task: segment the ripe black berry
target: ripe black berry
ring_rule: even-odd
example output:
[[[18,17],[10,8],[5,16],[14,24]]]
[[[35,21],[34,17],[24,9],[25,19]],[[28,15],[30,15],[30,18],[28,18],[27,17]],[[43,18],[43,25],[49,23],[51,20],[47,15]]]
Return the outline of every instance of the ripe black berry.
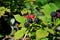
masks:
[[[40,21],[39,18],[35,18],[34,21],[36,23],[38,23]]]
[[[27,27],[31,24],[29,22],[25,22],[24,26]]]
[[[29,23],[33,23],[33,21],[30,17],[28,20]]]
[[[57,13],[56,12],[52,12],[51,15],[51,17],[56,17]]]

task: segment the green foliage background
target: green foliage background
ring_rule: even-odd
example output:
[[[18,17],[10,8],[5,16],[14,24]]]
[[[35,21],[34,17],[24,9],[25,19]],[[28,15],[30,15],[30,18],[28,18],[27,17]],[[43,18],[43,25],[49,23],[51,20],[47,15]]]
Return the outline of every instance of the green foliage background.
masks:
[[[14,35],[15,39],[18,39],[20,38],[28,31],[26,31],[27,29],[24,27],[24,24],[26,21],[26,19],[23,16],[21,16],[20,15],[16,13],[18,15],[14,15],[14,13],[13,12],[18,11],[21,12],[22,14],[24,14],[28,12],[30,14],[32,13],[32,14],[35,14],[35,16],[36,16],[40,19],[46,24],[50,23],[51,24],[52,22],[51,22],[51,17],[50,14],[52,11],[56,11],[57,9],[59,9],[60,6],[60,0],[1,0],[2,3],[4,4],[3,6],[1,6],[2,4],[0,4],[0,16],[3,15],[5,11],[7,11],[8,9],[10,9],[16,20],[22,24],[20,26],[23,28],[15,33],[15,36]],[[46,38],[49,35],[49,32],[54,35],[55,30],[53,26],[50,30],[47,26],[44,30],[42,28],[40,28],[38,30],[36,30],[36,39],[35,40],[40,40],[41,39],[41,40],[48,40],[48,38]],[[58,19],[56,20],[56,26],[59,24],[60,24],[60,19]],[[40,16],[40,15],[42,11],[44,12],[45,16]],[[31,36],[33,34],[29,33],[29,36]],[[9,5],[5,7],[4,5]],[[35,9],[38,8],[39,10]],[[18,5],[19,4],[19,6]],[[48,31],[50,31],[48,32]],[[38,25],[38,24],[37,24]],[[43,38],[43,39],[42,39]],[[33,40],[33,39],[32,40]]]

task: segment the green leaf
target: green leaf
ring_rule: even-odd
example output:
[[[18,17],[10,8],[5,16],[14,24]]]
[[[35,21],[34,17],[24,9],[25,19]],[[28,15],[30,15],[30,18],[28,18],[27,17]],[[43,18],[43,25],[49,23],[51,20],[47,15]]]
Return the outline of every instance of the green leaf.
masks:
[[[52,23],[51,20],[52,19],[45,16],[38,16],[39,20],[40,19],[45,23]]]
[[[50,14],[52,11],[55,11],[59,8],[53,3],[49,3],[51,4],[47,4],[41,7],[43,8],[42,11],[44,12],[45,16],[50,18],[51,17]]]
[[[52,34],[54,34],[55,31],[51,29],[47,30]]]
[[[50,29],[47,27],[44,29],[52,34],[54,34],[55,31],[52,29]]]
[[[31,12],[32,11],[26,8],[25,8],[21,10],[22,15],[25,14],[29,13],[30,15]]]
[[[0,7],[0,16],[4,14],[5,12],[5,7]]]
[[[54,3],[50,3],[49,6],[51,7],[51,11],[56,11],[58,8]]]
[[[36,31],[36,37],[37,39],[46,38],[44,37],[48,36],[49,33],[45,30],[40,29]]]
[[[58,0],[55,0],[54,3],[54,5],[55,3],[57,7],[60,7],[60,0],[56,1]]]
[[[19,39],[19,38],[23,37],[23,36],[26,32],[26,28],[22,28],[22,29],[17,31],[14,36],[15,39]]]
[[[39,6],[35,5],[32,5],[32,8],[34,9]]]
[[[53,3],[49,3],[51,4],[47,4],[41,7],[43,8],[42,11],[43,11],[45,15],[44,20],[43,18],[39,17],[42,19],[43,19],[43,21],[47,22],[48,24],[48,22],[51,23],[52,23],[51,20],[51,16],[50,16],[52,11],[55,11],[59,8]]]
[[[26,19],[18,14],[13,16],[15,17],[15,19],[19,22],[22,24],[20,26],[24,27],[24,22],[25,24]]]
[[[41,7],[44,8],[42,10],[44,13],[46,17],[50,17],[51,9],[49,5],[50,4],[47,4]],[[48,11],[47,12],[47,10],[48,10]]]
[[[34,36],[35,38],[35,32],[31,31],[33,32],[28,33],[29,37],[30,37]]]
[[[58,17],[56,20],[56,25],[59,25],[60,23],[60,19]]]
[[[40,16],[40,11],[37,11],[36,9],[31,10],[33,14],[37,17]],[[33,11],[33,10],[35,10]],[[37,6],[36,6],[37,7]],[[33,7],[32,8],[33,8]]]
[[[29,9],[30,9],[30,5],[31,7],[30,3],[25,3],[26,8]]]
[[[58,35],[60,35],[60,32],[57,32]]]
[[[28,33],[29,37],[31,37],[31,33]]]
[[[29,9],[25,8],[21,10],[22,15],[27,13],[29,11],[27,10]]]
[[[48,40],[48,38],[42,38],[44,39],[40,39],[43,40]]]
[[[43,1],[39,0],[36,0],[36,1],[41,3],[43,5],[47,3],[48,2],[50,1],[48,0],[41,0]]]
[[[6,11],[9,12],[10,12],[10,9],[6,8]]]

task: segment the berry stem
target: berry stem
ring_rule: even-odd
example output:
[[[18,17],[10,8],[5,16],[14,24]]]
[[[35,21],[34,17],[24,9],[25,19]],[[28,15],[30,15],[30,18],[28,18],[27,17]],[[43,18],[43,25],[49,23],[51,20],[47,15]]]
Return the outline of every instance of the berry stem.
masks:
[[[25,39],[27,35],[27,33],[26,33],[23,39],[24,40],[25,40]]]
[[[53,21],[54,25],[55,26],[51,29],[55,29],[56,27],[56,19],[55,21],[56,18],[53,19],[54,23]]]
[[[25,35],[22,40],[26,40],[25,39],[29,32],[28,28],[27,31],[25,34]]]

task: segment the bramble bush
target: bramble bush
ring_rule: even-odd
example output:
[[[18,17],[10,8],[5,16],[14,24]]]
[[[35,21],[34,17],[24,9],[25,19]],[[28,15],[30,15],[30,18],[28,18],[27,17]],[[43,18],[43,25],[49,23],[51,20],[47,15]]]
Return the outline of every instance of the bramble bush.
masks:
[[[0,3],[0,18],[3,14],[4,16],[5,11],[6,11],[10,13],[9,15],[13,15],[17,22],[18,21],[20,24],[21,29],[17,31],[14,35],[15,40],[20,39],[22,39],[27,40],[28,37],[28,40],[57,40],[59,39],[56,37],[60,37],[60,8],[59,10],[60,5],[59,7],[60,3],[59,5],[60,0],[56,1],[58,0],[3,0],[5,1],[1,0]],[[0,36],[1,38],[2,36],[3,35]],[[0,27],[1,27],[1,26],[0,25]]]

